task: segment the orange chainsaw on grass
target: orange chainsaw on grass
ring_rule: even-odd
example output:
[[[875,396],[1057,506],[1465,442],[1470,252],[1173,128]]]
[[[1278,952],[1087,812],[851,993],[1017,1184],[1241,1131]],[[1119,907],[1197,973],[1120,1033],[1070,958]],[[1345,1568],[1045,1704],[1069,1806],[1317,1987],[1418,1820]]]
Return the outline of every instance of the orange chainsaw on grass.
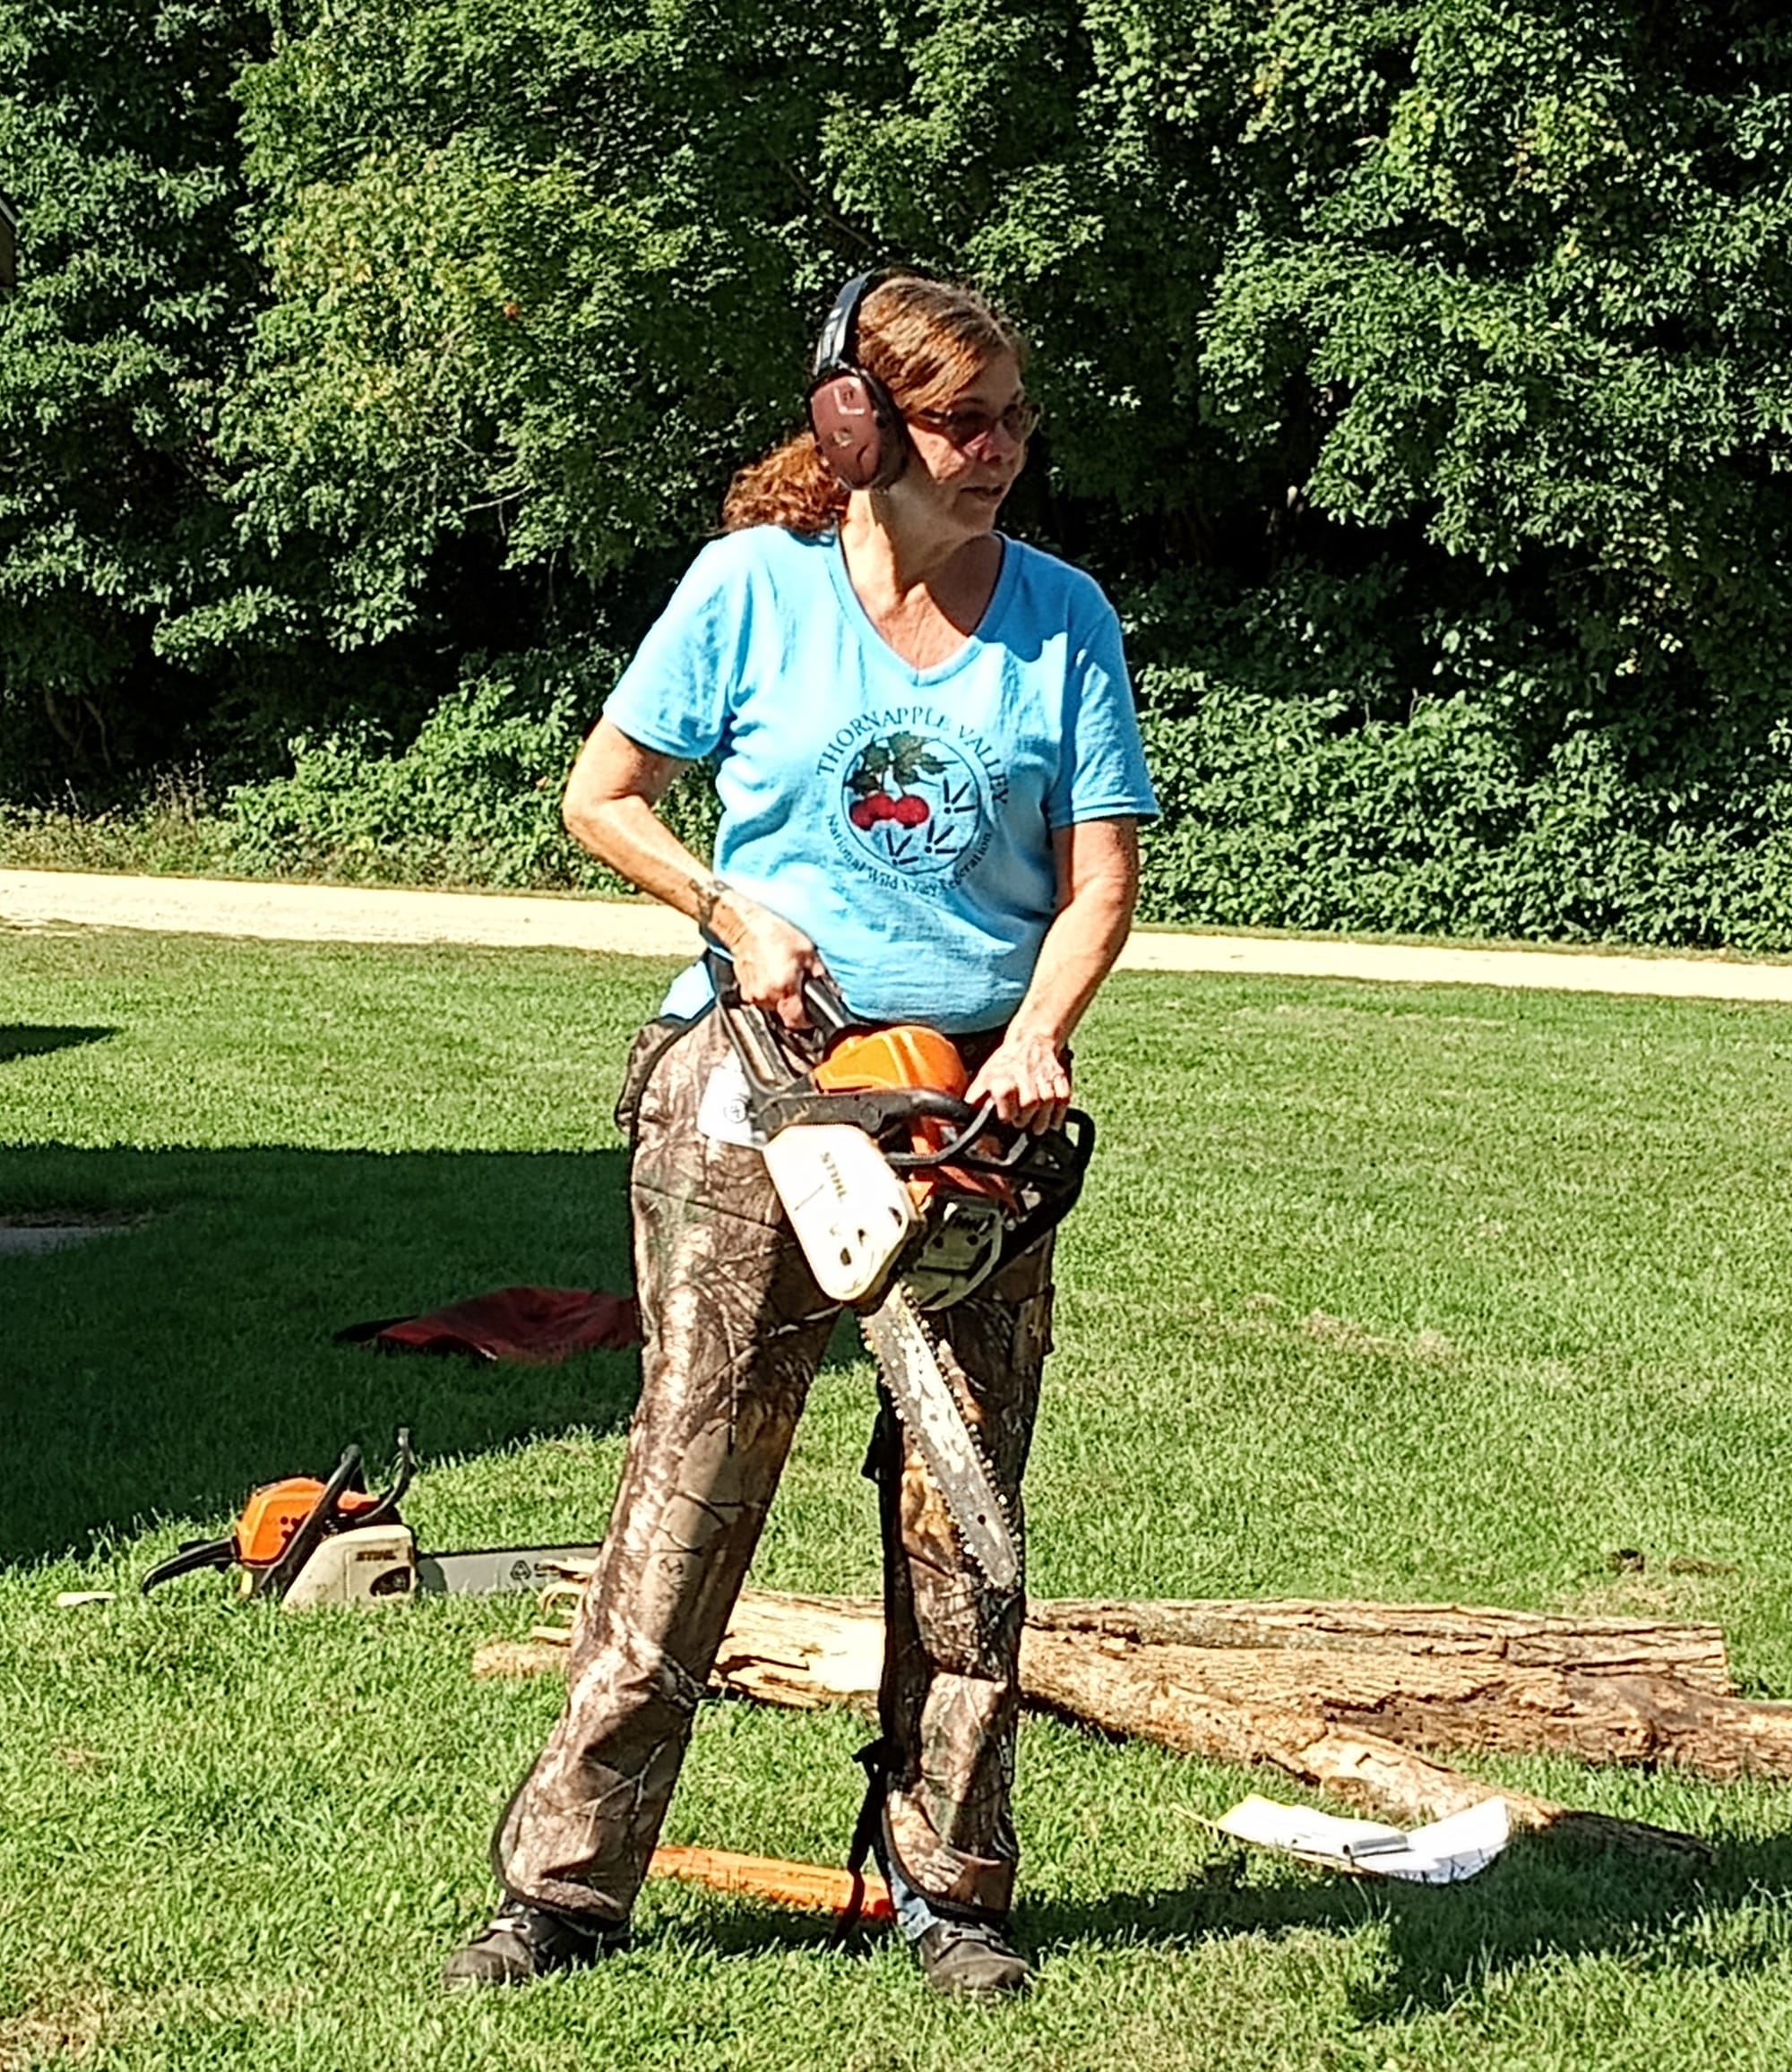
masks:
[[[545,1547],[503,1547],[433,1553],[419,1552],[398,1509],[418,1466],[408,1429],[398,1433],[396,1463],[388,1489],[377,1495],[364,1490],[362,1449],[350,1445],[328,1478],[289,1477],[254,1490],[228,1536],[189,1543],[143,1577],[144,1595],[179,1576],[204,1569],[236,1571],[239,1595],[276,1599],[286,1609],[409,1599],[414,1595],[534,1594],[589,1568],[599,1550],[592,1544]]]

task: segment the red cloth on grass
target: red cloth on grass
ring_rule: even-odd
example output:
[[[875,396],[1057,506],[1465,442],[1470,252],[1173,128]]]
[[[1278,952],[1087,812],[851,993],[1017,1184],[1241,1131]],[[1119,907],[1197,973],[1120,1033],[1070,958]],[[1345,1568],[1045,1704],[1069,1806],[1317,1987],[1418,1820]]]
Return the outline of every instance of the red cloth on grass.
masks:
[[[605,1292],[513,1285],[415,1318],[397,1320],[355,1335],[383,1349],[413,1350],[435,1354],[469,1354],[487,1360],[551,1364],[581,1351],[596,1347],[624,1349],[642,1342],[642,1328],[635,1298]]]

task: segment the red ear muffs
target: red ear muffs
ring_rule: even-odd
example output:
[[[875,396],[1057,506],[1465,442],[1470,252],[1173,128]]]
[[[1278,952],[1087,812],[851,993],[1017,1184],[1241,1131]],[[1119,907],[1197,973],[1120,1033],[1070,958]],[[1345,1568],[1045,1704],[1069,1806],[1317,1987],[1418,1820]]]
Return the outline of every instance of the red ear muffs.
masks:
[[[808,418],[823,461],[830,472],[849,490],[880,489],[888,486],[900,472],[907,455],[907,442],[901,421],[882,384],[860,370],[837,372],[818,383],[808,398]]]
[[[901,417],[884,385],[856,363],[857,320],[860,305],[879,277],[866,272],[848,282],[840,293],[823,327],[816,352],[808,404],[809,420],[823,464],[849,490],[882,489],[895,480],[905,466],[910,447]]]

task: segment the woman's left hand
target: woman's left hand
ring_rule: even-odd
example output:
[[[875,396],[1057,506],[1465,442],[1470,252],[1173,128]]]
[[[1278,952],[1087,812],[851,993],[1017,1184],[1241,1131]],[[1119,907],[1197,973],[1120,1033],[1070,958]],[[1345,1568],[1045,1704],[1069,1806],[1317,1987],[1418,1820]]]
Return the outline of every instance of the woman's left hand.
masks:
[[[993,1097],[997,1117],[1004,1122],[1041,1133],[1061,1126],[1071,1100],[1072,1088],[1069,1063],[1047,1036],[1011,1031],[974,1077],[965,1097],[973,1106]]]

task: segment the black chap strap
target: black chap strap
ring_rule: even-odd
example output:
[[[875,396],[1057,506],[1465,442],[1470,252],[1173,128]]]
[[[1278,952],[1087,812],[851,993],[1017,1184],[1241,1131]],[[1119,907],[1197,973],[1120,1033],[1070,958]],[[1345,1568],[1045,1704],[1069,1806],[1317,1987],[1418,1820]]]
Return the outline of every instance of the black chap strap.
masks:
[[[881,1738],[857,1750],[854,1758],[866,1770],[866,1786],[854,1827],[847,1859],[847,1869],[852,1882],[849,1896],[835,1930],[835,1942],[843,1942],[859,1922],[865,1898],[865,1868],[879,1830],[888,1784],[888,1751]]]

